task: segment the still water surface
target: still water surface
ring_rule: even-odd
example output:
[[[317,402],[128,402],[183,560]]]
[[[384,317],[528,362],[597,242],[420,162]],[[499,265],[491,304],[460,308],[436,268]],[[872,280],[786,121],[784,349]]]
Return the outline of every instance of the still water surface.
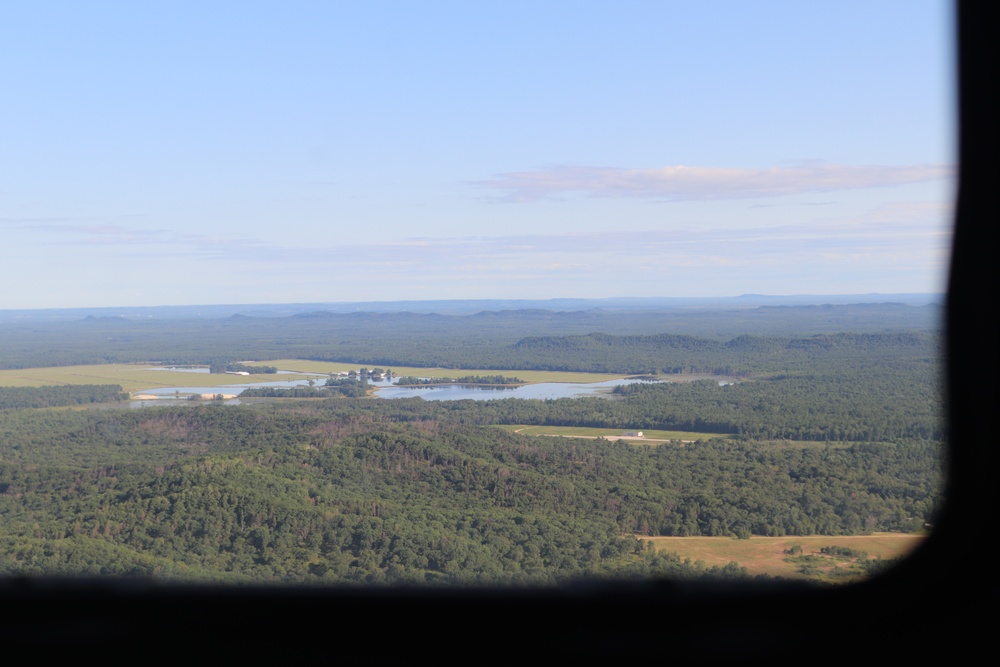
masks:
[[[546,399],[567,398],[609,394],[615,386],[629,384],[643,381],[634,379],[615,379],[596,383],[537,383],[513,387],[499,386],[452,385],[436,386],[388,386],[378,389],[376,395],[381,398],[393,399],[417,396],[427,400],[459,400],[463,399],[482,400],[489,400],[507,398]]]
[[[419,397],[425,400],[492,400],[508,398],[549,399],[609,395],[615,386],[651,381],[647,380],[622,378],[592,383],[543,382],[512,387],[502,386],[451,385],[433,386],[394,386],[392,380],[370,381],[370,385],[376,388],[376,397],[392,399]],[[251,387],[295,387],[308,386],[309,380],[300,380],[261,382],[203,387],[166,387],[154,388],[135,393],[156,396],[154,399],[132,401],[130,405],[135,408],[151,405],[175,405],[181,401],[187,401],[190,394],[239,394],[243,389]],[[229,405],[240,404],[240,399],[234,398],[222,402]],[[323,386],[325,377],[314,380],[316,387]],[[729,384],[732,378],[717,378],[720,384]]]

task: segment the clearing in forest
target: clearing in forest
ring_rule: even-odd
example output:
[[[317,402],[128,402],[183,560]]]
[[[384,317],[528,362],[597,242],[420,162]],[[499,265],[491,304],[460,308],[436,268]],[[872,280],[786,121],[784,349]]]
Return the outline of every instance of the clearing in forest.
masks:
[[[560,436],[591,439],[624,440],[633,444],[644,444],[657,445],[672,441],[691,442],[721,438],[731,438],[730,434],[680,431],[654,430],[648,430],[642,429],[643,437],[623,436],[623,429],[562,426],[538,426],[518,424],[519,425],[500,425],[502,429],[526,435]]]
[[[844,547],[867,554],[868,559],[889,559],[904,555],[917,547],[927,535],[898,533],[876,533],[862,536],[814,536],[752,537],[748,540],[729,537],[639,537],[652,543],[657,549],[677,554],[692,561],[702,561],[708,566],[723,566],[734,561],[746,568],[751,575],[762,574],[792,578],[830,581],[829,574],[835,566],[844,569],[857,559],[836,557],[820,553],[823,547]],[[789,553],[797,546],[801,551]],[[811,566],[812,570],[802,571],[807,566]]]

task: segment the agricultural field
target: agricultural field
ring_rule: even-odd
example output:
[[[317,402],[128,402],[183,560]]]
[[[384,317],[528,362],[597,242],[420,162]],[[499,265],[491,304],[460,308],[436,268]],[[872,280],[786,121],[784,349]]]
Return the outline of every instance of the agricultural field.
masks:
[[[247,363],[251,365],[277,366],[281,371],[293,371],[279,375],[265,374],[246,376],[200,373],[154,369],[154,364],[106,364],[0,370],[0,386],[17,387],[35,387],[74,384],[119,384],[126,391],[132,392],[157,387],[190,386],[196,387],[241,384],[279,380],[307,379],[310,375],[336,373],[359,369],[360,365],[354,364],[300,360],[274,360]],[[503,371],[529,383],[540,382],[567,382],[588,383],[623,378],[623,375],[571,372],[539,371]],[[401,376],[436,377],[453,379],[471,374],[489,374],[497,371],[485,369],[454,369],[407,367],[394,367],[392,372]]]
[[[152,364],[104,364],[94,365],[54,367],[0,370],[0,386],[15,387],[36,387],[60,385],[111,384],[121,385],[124,390],[130,392],[157,387],[191,386],[196,387],[225,385],[272,381],[277,377],[272,375],[243,376],[222,374],[196,373],[166,370],[155,370]],[[307,375],[288,374],[279,376],[283,380],[307,379]]]
[[[773,537],[754,536],[743,540],[727,537],[641,537],[661,551],[675,553],[682,558],[702,562],[707,566],[722,566],[735,561],[753,575],[763,574],[788,578],[821,581],[850,581],[862,578],[861,574],[851,577],[831,577],[830,572],[836,567],[842,570],[848,569],[855,559],[828,555],[820,552],[823,547],[843,547],[866,553],[869,559],[890,559],[902,556],[914,550],[925,539],[927,535],[896,533],[875,533],[870,535],[854,536],[795,536]],[[789,553],[799,546],[801,551]]]

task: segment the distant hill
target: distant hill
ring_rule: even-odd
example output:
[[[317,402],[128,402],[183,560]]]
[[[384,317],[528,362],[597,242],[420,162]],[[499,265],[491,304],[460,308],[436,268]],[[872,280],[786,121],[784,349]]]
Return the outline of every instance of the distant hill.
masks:
[[[748,309],[764,306],[780,307],[894,303],[907,306],[942,305],[945,295],[938,293],[885,294],[873,293],[848,295],[768,295],[748,294],[730,297],[626,297],[597,299],[565,298],[542,300],[508,299],[305,303],[285,304],[241,304],[150,306],[0,310],[0,321],[62,321],[86,318],[171,319],[214,319],[240,315],[262,318],[273,318],[312,313],[402,313],[465,315],[488,312],[539,310],[549,312],[585,311],[598,309],[609,312],[620,312]]]

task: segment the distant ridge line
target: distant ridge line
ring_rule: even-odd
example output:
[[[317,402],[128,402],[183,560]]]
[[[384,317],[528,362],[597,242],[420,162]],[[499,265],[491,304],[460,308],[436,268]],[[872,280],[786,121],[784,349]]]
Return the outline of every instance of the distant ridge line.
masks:
[[[260,317],[314,316],[318,313],[344,314],[351,313],[396,313],[466,315],[507,311],[545,311],[549,312],[691,310],[745,309],[761,306],[815,306],[885,304],[890,303],[905,306],[943,305],[945,294],[939,293],[879,294],[881,293],[835,295],[774,295],[746,294],[730,297],[631,297],[589,298],[445,300],[343,302],[311,302],[284,304],[222,304],[20,309],[0,309],[0,321],[33,320],[49,321],[76,320],[87,318],[170,319],[190,319],[221,318],[237,316]]]

